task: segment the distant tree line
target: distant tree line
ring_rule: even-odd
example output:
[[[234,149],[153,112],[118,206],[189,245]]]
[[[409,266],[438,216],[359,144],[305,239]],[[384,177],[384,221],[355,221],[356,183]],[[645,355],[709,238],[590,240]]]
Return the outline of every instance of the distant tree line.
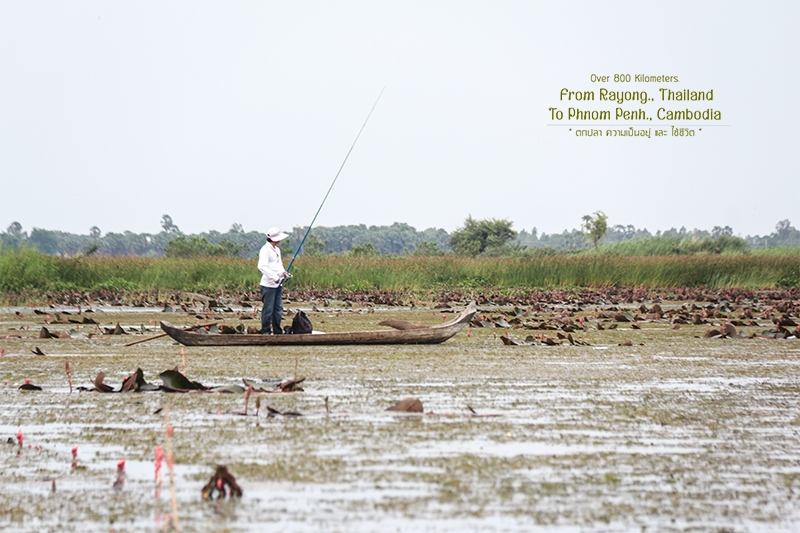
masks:
[[[261,231],[245,231],[241,224],[234,223],[227,232],[211,231],[188,235],[184,234],[169,215],[163,215],[161,223],[162,231],[157,233],[111,232],[103,234],[99,227],[93,226],[86,235],[36,228],[27,233],[19,222],[12,222],[0,236],[0,247],[14,249],[21,247],[32,247],[46,254],[73,256],[92,254],[115,256],[210,256],[225,255],[255,257],[265,242],[265,234]],[[332,227],[315,227],[304,244],[304,253],[317,254],[340,254],[344,253],[393,255],[412,254],[423,249],[429,255],[450,251],[450,235],[443,229],[432,228],[420,231],[405,223],[395,223],[388,226],[353,225]],[[294,227],[283,247],[284,253],[293,252],[301,243],[307,227]]]
[[[656,238],[674,238],[691,240],[718,239],[729,237],[735,238],[733,230],[730,226],[716,226],[710,230],[695,229],[689,230],[684,227],[652,232],[646,229],[638,229],[631,225],[610,225],[598,243],[609,244]],[[587,248],[591,241],[587,242],[587,232],[577,229],[565,230],[560,233],[540,233],[535,226],[530,232],[523,229],[516,235],[515,242],[526,248],[547,248],[559,251],[579,250]],[[775,231],[767,235],[754,235],[741,238],[748,248],[771,248],[787,246],[800,246],[800,230],[794,227],[789,220],[781,220],[776,225]]]
[[[789,246],[800,246],[800,231],[787,220],[781,220],[770,235],[737,237],[729,226],[715,227],[711,230],[675,228],[655,233],[629,225],[608,225],[606,215],[601,211],[582,217],[580,229],[566,229],[560,233],[539,233],[537,229],[514,231],[512,221],[504,219],[475,219],[469,215],[461,227],[451,233],[439,228],[419,230],[405,223],[396,223],[386,226],[352,225],[314,228],[303,245],[306,254],[396,255],[439,255],[450,253],[470,256],[573,252],[622,243],[659,241],[661,253],[682,253],[731,251]],[[161,218],[161,231],[157,233],[111,232],[104,234],[98,226],[91,227],[86,235],[53,230],[34,228],[28,233],[18,221],[12,222],[0,236],[0,248],[7,249],[29,247],[51,255],[167,256],[180,257],[203,256],[230,256],[255,257],[266,239],[263,231],[245,231],[241,224],[234,223],[227,232],[211,231],[190,235],[184,234],[168,214]],[[284,255],[291,253],[299,246],[306,231],[306,227],[294,227],[285,243]]]

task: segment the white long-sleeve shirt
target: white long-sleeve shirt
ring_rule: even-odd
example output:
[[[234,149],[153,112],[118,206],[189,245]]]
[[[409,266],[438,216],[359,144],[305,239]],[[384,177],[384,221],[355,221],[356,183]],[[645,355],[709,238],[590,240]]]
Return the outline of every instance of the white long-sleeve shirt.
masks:
[[[260,285],[267,287],[278,287],[283,278],[283,273],[286,272],[282,262],[280,249],[268,242],[260,249],[258,264],[258,268],[262,275]]]

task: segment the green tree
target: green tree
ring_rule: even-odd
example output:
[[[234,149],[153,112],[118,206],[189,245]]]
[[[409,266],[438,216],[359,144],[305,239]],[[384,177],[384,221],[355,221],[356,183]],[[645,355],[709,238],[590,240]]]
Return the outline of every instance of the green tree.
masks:
[[[14,221],[7,227],[5,234],[0,235],[0,249],[3,246],[8,246],[13,249],[19,248],[27,238],[27,236],[23,229],[22,225],[18,221]]]
[[[794,227],[788,219],[780,220],[776,225],[776,231],[769,237],[771,245],[783,246],[800,245],[800,230]]]
[[[582,217],[582,228],[587,236],[591,241],[594,247],[596,248],[608,229],[607,220],[607,216],[601,211],[597,211],[592,215],[586,215]]]
[[[733,229],[729,226],[719,227],[721,226],[714,226],[711,233],[712,238],[729,237],[733,236]]]
[[[427,241],[423,241],[417,245],[414,251],[414,255],[419,256],[439,256],[443,255],[443,252],[435,243]]]
[[[301,252],[313,256],[317,256],[322,255],[325,251],[325,243],[318,237],[311,232],[303,245]]]
[[[374,256],[378,254],[378,251],[372,243],[366,243],[359,245],[355,246],[351,249],[350,254],[354,256]]]
[[[28,241],[37,249],[43,253],[53,255],[64,253],[64,249],[59,246],[59,239],[56,231],[37,228],[33,228]]]
[[[163,231],[169,233],[180,233],[178,226],[174,224],[174,222],[171,216],[167,214],[162,215],[161,224]]]
[[[510,249],[508,245],[517,234],[512,228],[512,222],[505,219],[491,219],[477,220],[468,215],[463,226],[452,233],[450,240],[451,247],[456,254],[461,255],[476,256],[482,254],[497,254]]]
[[[23,237],[23,229],[22,225],[18,221],[14,221],[7,227],[6,233],[12,237],[19,238]]]
[[[225,241],[218,243],[213,243],[202,237],[181,235],[169,242],[166,247],[165,251],[166,257],[190,257],[213,256],[236,256],[240,254],[242,248],[229,241]]]
[[[789,219],[784,219],[779,221],[776,225],[776,232],[775,232],[778,237],[786,237],[791,233],[793,228],[791,223]]]

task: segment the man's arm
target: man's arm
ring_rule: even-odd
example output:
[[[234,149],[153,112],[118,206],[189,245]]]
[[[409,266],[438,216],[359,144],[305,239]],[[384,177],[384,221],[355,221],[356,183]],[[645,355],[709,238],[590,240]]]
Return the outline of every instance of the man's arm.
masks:
[[[258,270],[263,274],[268,274],[269,270],[268,261],[268,254],[266,253],[266,249],[262,247],[262,248],[259,252],[258,266]]]

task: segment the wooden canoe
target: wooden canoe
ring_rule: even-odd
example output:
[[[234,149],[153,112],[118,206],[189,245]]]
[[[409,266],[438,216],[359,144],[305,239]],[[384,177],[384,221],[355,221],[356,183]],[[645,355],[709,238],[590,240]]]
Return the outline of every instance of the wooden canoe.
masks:
[[[437,344],[448,340],[467,326],[476,312],[475,304],[471,303],[462,313],[452,320],[444,323],[424,328],[405,330],[381,330],[350,332],[307,334],[272,335],[250,334],[210,334],[182,330],[162,321],[161,327],[165,333],[178,342],[187,346],[250,346],[273,345],[369,345],[392,344]]]

